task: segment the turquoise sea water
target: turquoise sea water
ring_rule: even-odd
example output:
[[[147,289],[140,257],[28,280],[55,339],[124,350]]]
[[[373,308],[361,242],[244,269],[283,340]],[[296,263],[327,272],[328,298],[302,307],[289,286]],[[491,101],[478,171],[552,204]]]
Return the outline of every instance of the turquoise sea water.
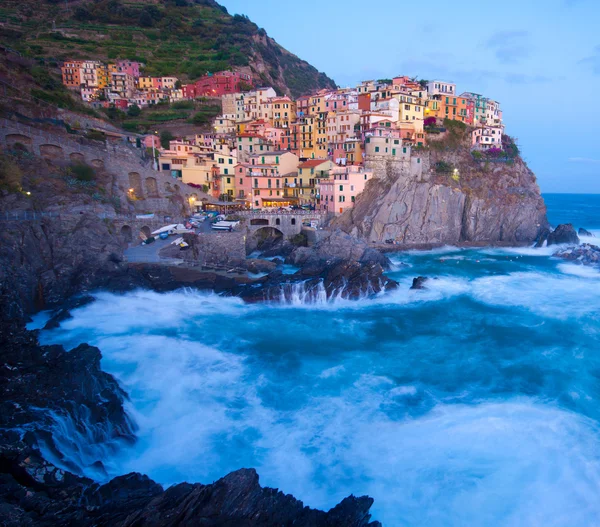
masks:
[[[397,254],[390,275],[401,283],[398,290],[375,298],[308,305],[246,305],[238,299],[188,292],[161,294],[140,291],[121,296],[99,293],[98,301],[75,312],[62,328],[42,333],[42,340],[72,345],[90,341],[103,351],[103,368],[116,376],[132,397],[127,408],[138,424],[139,444],[103,461],[110,475],[141,471],[165,484],[188,481],[210,482],[239,467],[256,467],[263,485],[274,486],[303,500],[307,505],[328,509],[350,493],[374,496],[373,516],[388,526],[600,525],[600,271],[555,259],[547,248],[459,250],[448,246],[434,251]],[[597,197],[547,196],[551,223],[569,221],[592,230],[600,228],[600,201]],[[425,291],[409,291],[413,276],[432,276]]]

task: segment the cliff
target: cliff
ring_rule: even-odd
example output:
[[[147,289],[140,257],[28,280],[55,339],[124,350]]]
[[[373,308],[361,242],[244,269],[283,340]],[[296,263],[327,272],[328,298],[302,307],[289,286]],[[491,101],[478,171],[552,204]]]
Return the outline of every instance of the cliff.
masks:
[[[376,177],[368,182],[364,191],[358,196],[354,207],[333,221],[334,226],[371,242],[391,240],[406,246],[425,244],[496,244],[520,244],[533,242],[542,230],[547,228],[546,209],[533,173],[519,156],[501,161],[475,159],[467,146],[461,144],[450,149],[429,149],[413,152],[410,161],[399,163],[371,162]]]

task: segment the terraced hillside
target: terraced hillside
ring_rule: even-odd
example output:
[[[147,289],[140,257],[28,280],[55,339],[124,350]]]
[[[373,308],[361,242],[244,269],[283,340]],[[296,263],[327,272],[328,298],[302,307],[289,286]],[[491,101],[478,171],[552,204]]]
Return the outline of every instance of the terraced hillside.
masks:
[[[278,91],[295,97],[318,89],[335,87],[334,81],[306,62],[284,49],[245,16],[228,14],[226,9],[213,0],[4,0],[0,6],[0,43],[50,66],[56,66],[60,60],[89,58],[109,61],[118,58],[138,60],[147,64],[145,73],[149,75],[175,75],[185,81],[197,79],[208,71],[216,71],[233,68],[252,74],[258,83],[275,87]]]

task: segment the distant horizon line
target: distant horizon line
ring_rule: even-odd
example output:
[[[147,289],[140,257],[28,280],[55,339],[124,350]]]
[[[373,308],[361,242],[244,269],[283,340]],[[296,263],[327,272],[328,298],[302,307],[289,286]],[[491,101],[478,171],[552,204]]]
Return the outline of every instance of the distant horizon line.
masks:
[[[541,196],[550,194],[555,195],[600,195],[600,192],[541,192]]]

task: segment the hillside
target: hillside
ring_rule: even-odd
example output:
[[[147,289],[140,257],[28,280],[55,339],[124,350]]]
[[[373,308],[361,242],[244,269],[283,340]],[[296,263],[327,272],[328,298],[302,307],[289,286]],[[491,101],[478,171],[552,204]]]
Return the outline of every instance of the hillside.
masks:
[[[244,16],[228,14],[226,9],[213,0],[21,0],[4,0],[0,8],[0,43],[18,51],[25,56],[52,65],[66,59],[96,59],[108,61],[120,58],[142,61],[147,65],[145,73],[149,75],[175,75],[184,81],[197,79],[207,72],[234,68],[251,74],[258,84],[274,86],[279,92],[296,97],[319,89],[335,87],[334,81],[306,62],[284,49],[261,28]]]

